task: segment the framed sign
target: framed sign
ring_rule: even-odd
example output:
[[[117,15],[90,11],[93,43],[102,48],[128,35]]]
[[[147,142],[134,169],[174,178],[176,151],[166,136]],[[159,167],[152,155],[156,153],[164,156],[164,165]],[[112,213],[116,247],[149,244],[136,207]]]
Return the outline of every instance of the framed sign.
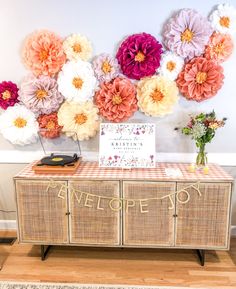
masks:
[[[99,167],[110,167],[133,168],[151,168],[155,167],[155,124],[145,123],[132,123],[120,124],[102,123],[100,127],[99,160]]]

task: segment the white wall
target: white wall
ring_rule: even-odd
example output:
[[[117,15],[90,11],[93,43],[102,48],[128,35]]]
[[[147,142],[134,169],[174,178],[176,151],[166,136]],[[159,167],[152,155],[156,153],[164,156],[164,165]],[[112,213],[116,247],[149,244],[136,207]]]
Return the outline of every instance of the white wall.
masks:
[[[214,0],[175,1],[171,0],[160,1],[154,0],[121,0],[117,1],[107,0],[34,0],[0,0],[0,80],[10,80],[20,83],[21,79],[27,72],[21,62],[20,53],[21,46],[25,36],[35,30],[45,28],[56,32],[64,37],[74,32],[82,33],[92,41],[95,55],[102,52],[115,53],[119,42],[127,35],[140,32],[149,32],[161,40],[161,31],[163,24],[174,11],[187,7],[196,9],[204,15],[207,16],[214,6],[219,3]],[[194,143],[188,138],[172,130],[177,125],[184,124],[189,112],[196,111],[209,111],[214,108],[219,117],[228,117],[227,125],[223,129],[219,130],[213,142],[207,146],[207,151],[214,153],[235,153],[234,165],[236,161],[236,138],[232,136],[236,133],[235,94],[235,75],[236,53],[224,64],[225,74],[225,84],[216,97],[202,103],[190,102],[181,97],[180,101],[173,114],[164,118],[149,118],[138,112],[130,121],[152,121],[157,123],[157,152],[195,152]],[[6,156],[5,150],[14,150],[18,148],[10,144],[0,136],[0,159],[10,159],[9,152]],[[98,151],[98,138],[82,143],[83,151]],[[20,152],[40,150],[39,144],[20,148]],[[236,6],[236,0],[231,0],[230,3]],[[218,161],[215,157],[212,161]]]

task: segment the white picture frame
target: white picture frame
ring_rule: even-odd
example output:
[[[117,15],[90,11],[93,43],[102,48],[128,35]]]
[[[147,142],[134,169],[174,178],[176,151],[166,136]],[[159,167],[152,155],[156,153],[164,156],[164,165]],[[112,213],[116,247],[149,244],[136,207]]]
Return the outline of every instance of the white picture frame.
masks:
[[[154,123],[123,123],[119,124],[109,123],[101,123],[100,126],[99,157],[99,166],[102,167],[137,168],[154,168],[156,165],[156,150],[155,152],[156,127]]]

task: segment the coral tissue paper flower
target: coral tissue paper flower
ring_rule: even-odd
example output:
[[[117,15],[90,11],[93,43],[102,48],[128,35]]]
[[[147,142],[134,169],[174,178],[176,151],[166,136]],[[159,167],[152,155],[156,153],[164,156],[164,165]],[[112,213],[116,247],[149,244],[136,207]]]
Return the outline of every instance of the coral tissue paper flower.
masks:
[[[95,102],[98,108],[101,115],[108,120],[114,122],[121,122],[126,120],[132,116],[137,109],[136,88],[129,79],[125,78],[121,78],[117,77],[113,81],[109,82],[105,82],[101,84],[100,90],[96,92],[95,98]]]
[[[149,116],[163,116],[167,114],[170,114],[173,110],[174,105],[178,102],[178,89],[175,82],[165,77],[161,76],[152,76],[154,77],[144,79],[139,82],[137,87],[137,91],[138,105],[140,109],[144,113]]]
[[[92,64],[94,71],[95,75],[97,78],[99,82],[108,82],[110,81],[119,75],[119,65],[117,59],[109,55],[109,54],[104,53],[102,54],[101,54],[94,59]]]
[[[69,101],[81,102],[86,101],[92,98],[95,92],[95,89],[97,85],[97,81],[94,72],[90,63],[81,60],[75,61],[77,62],[71,61],[66,63],[63,67],[61,71],[58,76],[58,88],[65,98]]]
[[[194,100],[199,102],[210,98],[214,96],[222,86],[224,77],[223,72],[223,68],[218,64],[214,61],[201,57],[198,57],[193,59],[185,65],[177,80],[177,84],[182,94],[189,100]]]
[[[200,56],[204,51],[205,46],[207,43],[213,31],[210,24],[206,18],[200,15],[197,11],[190,9],[182,9],[169,20],[165,25],[163,31],[164,43],[168,49],[175,53],[184,58],[190,59],[196,56]]]
[[[236,31],[236,10],[232,5],[228,4],[221,4],[219,5],[218,5],[217,9],[213,11],[209,18],[211,22],[211,24],[214,30],[218,31],[216,32],[234,34]]]
[[[28,109],[22,105],[17,104],[14,106],[9,108],[0,115],[0,132],[3,136],[7,140],[14,144],[21,145],[25,145],[33,143],[37,141],[38,133],[37,135],[38,128],[38,124],[36,120],[35,115]]]
[[[68,60],[72,60],[76,61],[79,59],[86,61],[87,61],[91,58],[92,54],[92,47],[90,42],[85,36],[78,34],[73,34],[68,37],[67,37],[63,43],[63,48],[65,53]]]
[[[62,126],[59,126],[58,121],[58,117],[56,112],[54,112],[48,115],[44,114],[45,115],[40,115],[37,120],[39,124],[40,132],[41,135],[46,138],[56,138],[60,136],[62,128]]]
[[[47,76],[40,76],[37,78],[32,75],[26,77],[21,84],[19,94],[19,100],[28,108],[33,111],[36,115],[41,114],[49,114],[57,110],[62,102],[64,98],[58,90],[58,86],[56,80]]]
[[[4,81],[0,83],[0,107],[5,110],[6,109],[10,106],[14,106],[14,104],[18,102],[18,88],[16,84],[11,82],[12,81]]]
[[[28,37],[25,42],[23,48],[23,61],[27,68],[31,70],[36,76],[42,75],[46,75],[53,76],[58,73],[62,66],[66,62],[66,57],[63,51],[63,42],[61,38],[54,33],[46,30],[40,30],[42,31],[35,32]]]
[[[130,36],[124,40],[119,48],[116,56],[121,67],[123,74],[132,79],[136,79],[138,80],[144,77],[150,76],[155,74],[156,70],[160,64],[160,59],[162,51],[162,45],[156,40],[154,36],[146,33],[142,33],[136,34]]]
[[[205,54],[204,55],[207,59],[211,59],[219,62],[220,63],[228,59],[232,53],[233,51],[234,46],[233,41],[230,35],[228,34],[213,33],[207,46],[205,50]]]
[[[164,76],[172,80],[175,80],[182,69],[184,64],[184,59],[172,52],[168,51],[164,53],[163,53],[161,57],[161,60],[160,67],[158,70],[159,74]]]
[[[92,101],[88,101],[83,103],[73,102],[67,102],[63,103],[58,112],[58,121],[59,125],[63,126],[62,131],[69,137],[73,137],[74,141],[78,138],[79,141],[87,140],[92,137],[94,137],[99,129],[100,121],[98,114],[98,109],[94,105]]]

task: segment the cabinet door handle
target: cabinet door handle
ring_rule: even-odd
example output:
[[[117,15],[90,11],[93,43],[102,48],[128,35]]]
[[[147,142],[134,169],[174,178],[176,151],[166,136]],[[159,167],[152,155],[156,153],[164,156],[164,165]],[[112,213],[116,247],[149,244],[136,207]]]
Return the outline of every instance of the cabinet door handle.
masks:
[[[175,218],[179,216],[176,214],[174,214],[173,217],[175,217]]]
[[[66,216],[70,215],[70,212],[66,212],[65,214]]]

